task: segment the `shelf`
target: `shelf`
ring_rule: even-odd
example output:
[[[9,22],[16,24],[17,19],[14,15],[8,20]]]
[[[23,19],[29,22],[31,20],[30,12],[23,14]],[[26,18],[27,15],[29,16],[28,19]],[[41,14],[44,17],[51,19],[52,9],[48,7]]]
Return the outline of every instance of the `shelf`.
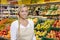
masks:
[[[42,37],[42,40],[53,40],[55,39],[51,38]]]
[[[52,15],[48,16],[44,15],[45,16],[40,15],[42,16],[28,16],[28,18],[38,18],[44,20],[48,19],[55,20],[60,20],[58,17],[58,15],[56,16],[57,15],[50,16]]]
[[[8,16],[19,16],[17,15],[0,15],[1,17]]]
[[[55,30],[60,30],[60,28],[53,27],[50,29]]]
[[[9,9],[1,9],[1,11],[9,11]]]
[[[18,9],[18,5],[9,5],[11,4],[5,5],[1,4],[0,6],[2,7],[1,11],[1,15],[2,14],[6,15],[5,14],[7,15],[12,14],[13,15],[17,14]]]
[[[60,15],[39,15],[42,16],[60,16]]]
[[[41,16],[27,16],[29,17],[33,17],[31,18],[36,17],[43,17]]]
[[[0,6],[4,8],[4,7],[8,7],[6,9],[2,9],[2,13],[1,11],[2,14],[4,11],[4,15],[6,10],[7,12],[6,13],[14,14],[15,12],[17,15],[18,7],[20,5],[8,5],[10,4],[6,5],[1,4]],[[46,2],[42,4],[34,4],[28,5],[26,5],[31,7],[32,6],[42,6],[40,5],[44,6],[48,4],[60,4],[60,2]],[[41,15],[37,16],[32,16],[35,17],[46,16],[60,16],[60,15]]]
[[[47,4],[60,4],[60,2],[55,2],[57,1],[53,2],[45,2],[41,4],[36,4],[26,5],[29,6],[45,6]]]
[[[36,17],[47,16],[60,16],[60,15],[40,15],[38,16],[28,16],[31,17]]]

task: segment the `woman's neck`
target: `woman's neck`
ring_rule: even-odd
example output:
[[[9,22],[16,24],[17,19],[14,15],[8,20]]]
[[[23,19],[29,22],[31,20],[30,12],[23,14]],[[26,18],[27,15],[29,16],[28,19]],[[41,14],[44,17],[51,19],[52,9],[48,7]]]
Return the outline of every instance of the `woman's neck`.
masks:
[[[22,24],[25,28],[28,24],[28,21],[29,20],[20,18],[20,24]]]
[[[23,21],[27,19],[20,18],[20,21]]]

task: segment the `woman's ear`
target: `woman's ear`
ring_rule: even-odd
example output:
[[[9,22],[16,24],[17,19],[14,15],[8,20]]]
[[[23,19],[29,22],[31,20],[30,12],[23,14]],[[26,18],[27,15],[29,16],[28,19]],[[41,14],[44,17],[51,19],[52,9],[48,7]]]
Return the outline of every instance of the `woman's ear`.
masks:
[[[18,12],[18,16],[20,17],[20,12]]]

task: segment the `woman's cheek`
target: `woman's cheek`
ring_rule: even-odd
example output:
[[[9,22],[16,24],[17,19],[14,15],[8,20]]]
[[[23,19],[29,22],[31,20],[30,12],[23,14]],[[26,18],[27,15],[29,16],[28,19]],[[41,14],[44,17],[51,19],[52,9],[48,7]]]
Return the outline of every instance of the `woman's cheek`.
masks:
[[[20,14],[21,17],[23,17],[23,14]]]

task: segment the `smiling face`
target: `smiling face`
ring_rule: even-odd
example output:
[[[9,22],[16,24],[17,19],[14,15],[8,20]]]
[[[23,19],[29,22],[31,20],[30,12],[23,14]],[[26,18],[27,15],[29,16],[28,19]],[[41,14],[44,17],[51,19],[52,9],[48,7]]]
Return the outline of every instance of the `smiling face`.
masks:
[[[28,15],[28,8],[25,6],[24,6],[20,8],[20,14],[19,12],[20,18],[26,19]]]

